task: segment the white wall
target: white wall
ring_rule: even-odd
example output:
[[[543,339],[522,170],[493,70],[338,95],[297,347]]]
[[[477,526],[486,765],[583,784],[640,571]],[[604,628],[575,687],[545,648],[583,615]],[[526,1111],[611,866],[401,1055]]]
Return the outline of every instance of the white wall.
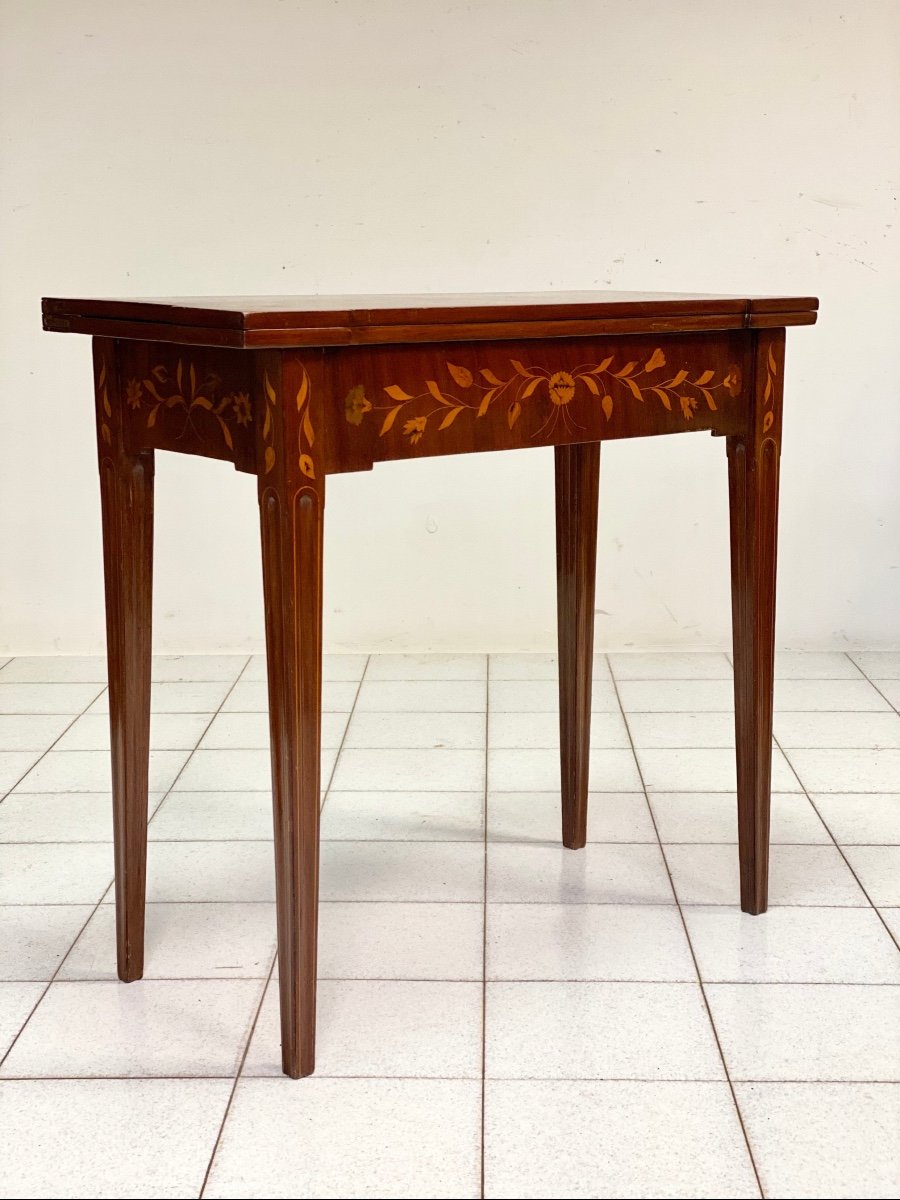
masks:
[[[900,389],[897,219],[900,3],[526,0],[516,3],[437,0],[2,0],[2,231],[5,261],[0,316],[0,648],[18,652],[95,651],[103,645],[99,503],[94,461],[89,339],[40,333],[39,296],[624,288],[819,294],[820,325],[789,334],[784,442],[779,635],[784,646],[889,646],[900,637]],[[392,465],[328,483],[326,634],[330,647],[529,648],[553,645],[552,454],[547,450]],[[603,464],[598,635],[603,646],[721,646],[729,636],[725,446],[700,435],[607,446]],[[156,647],[171,650],[255,649],[262,637],[254,481],[220,464],[157,455]]]

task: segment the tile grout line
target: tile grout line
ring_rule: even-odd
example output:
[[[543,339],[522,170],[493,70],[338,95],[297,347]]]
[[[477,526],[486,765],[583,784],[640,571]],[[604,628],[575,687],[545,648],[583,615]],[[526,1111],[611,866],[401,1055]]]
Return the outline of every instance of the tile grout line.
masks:
[[[105,886],[98,900],[70,943],[36,1002],[29,1012],[6,1051],[0,1058],[0,1071],[19,1039],[53,984],[82,934],[101,906],[115,881],[115,871],[111,882]],[[150,843],[149,834],[150,823],[175,786],[196,751],[196,744],[176,774],[169,789],[165,791],[151,813],[148,806],[147,822],[148,830],[148,852]],[[197,743],[201,741],[249,664],[251,656],[248,655],[245,662],[228,690],[219,707],[211,716]],[[79,716],[96,702],[108,689],[107,684]]]
[[[874,681],[870,677],[866,671],[847,654],[847,656],[856,668],[875,690],[881,696],[894,712],[900,713],[900,709],[885,695]]]
[[[348,714],[341,740],[334,758],[327,785],[322,791],[322,795],[320,803],[320,818],[328,797],[331,791],[333,779],[350,730],[350,726],[354,715],[362,686],[365,679],[372,656],[367,654],[360,678],[357,684],[352,705]],[[320,713],[320,719],[324,714]]]
[[[486,1043],[487,1021],[487,965],[488,877],[488,828],[490,728],[490,700],[491,656],[487,653],[485,666],[484,771],[483,808],[483,886],[482,909],[482,1002],[481,1055],[480,1153],[480,1197],[484,1200],[485,1194],[485,1128],[486,1106]]]
[[[833,846],[837,850],[867,901],[885,929],[895,946],[900,950],[900,943],[878,907],[873,901],[847,856],[842,845],[838,842],[829,826],[809,792],[794,765],[783,749],[779,746],[792,772],[800,785],[807,800],[823,825],[832,841]]]
[[[103,694],[107,689],[107,685],[101,687],[97,695],[92,698],[79,712],[75,714],[63,730],[39,756],[5,792],[0,801],[0,806],[43,760],[69,731],[74,725]],[[45,715],[49,716],[58,715],[66,716],[69,714],[3,714],[7,715]]]
[[[657,836],[657,840],[696,973],[696,981],[699,988],[730,1092],[760,1196],[764,1198],[765,1194],[755,1160],[749,1136],[713,1016],[710,1004],[682,907],[672,876],[664,846],[660,837],[649,794],[646,789],[642,770],[632,740],[632,751],[639,776],[641,780],[651,820]],[[613,684],[630,740],[631,734],[627,716],[621,702],[618,686],[610,663],[610,670],[613,680]]]
[[[237,1088],[242,1076],[244,1066],[274,971],[277,960],[277,949],[263,985],[258,1002],[237,1068],[213,1146],[197,1199],[202,1200],[222,1138],[227,1120],[232,1107]]]

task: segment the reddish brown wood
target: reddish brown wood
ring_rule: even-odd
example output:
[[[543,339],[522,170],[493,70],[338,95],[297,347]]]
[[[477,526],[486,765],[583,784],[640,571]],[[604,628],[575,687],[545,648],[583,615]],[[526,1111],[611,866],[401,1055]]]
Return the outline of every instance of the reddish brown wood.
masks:
[[[294,355],[259,356],[256,392],[261,418],[257,421],[259,490],[269,690],[283,1071],[295,1079],[314,1070],[315,1048],[320,783],[321,649],[322,628],[322,548],[324,505],[324,464],[321,450],[322,374],[320,357],[305,361]]]
[[[120,394],[114,343],[104,339],[94,339],[94,362],[106,601],[114,841],[118,975],[124,982],[138,979],[143,974],[149,762],[154,451],[129,452],[124,443],[123,420],[125,409]]]
[[[711,328],[749,328],[775,314],[780,326],[814,322],[817,300],[805,297],[750,297],[663,293],[559,293],[538,294],[390,296],[250,297],[126,300],[48,298],[44,302],[44,328],[125,338],[249,348],[418,342],[585,336],[607,333],[623,335],[678,330],[688,332]]]
[[[168,301],[46,300],[45,328],[94,333],[110,680],[119,973],[126,980],[142,974],[149,741],[150,627],[154,450],[165,449],[223,459],[258,476],[269,674],[283,1064],[289,1076],[309,1075],[314,1065],[318,872],[323,508],[325,474],[370,468],[378,461],[538,446],[555,446],[563,832],[566,846],[584,845],[587,808],[593,617],[600,441],[704,429],[727,437],[730,487],[741,904],[755,914],[766,907],[773,670],[775,569],[784,326],[814,322],[817,300],[807,299],[575,293],[545,296],[231,299]]]
[[[588,799],[597,525],[599,492],[600,443],[596,442],[555,447],[556,534],[562,824],[562,837],[564,846],[575,849],[585,846]]]
[[[767,911],[774,668],[776,558],[783,371],[784,331],[756,334],[754,379],[745,434],[727,438],[729,466],[737,781],[741,908],[752,915]]]
[[[355,348],[327,352],[331,405],[328,445],[328,470],[362,469],[377,461],[663,434],[705,429],[728,435],[744,429],[748,378],[751,372],[750,339],[746,331],[580,339],[548,339],[505,343]]]

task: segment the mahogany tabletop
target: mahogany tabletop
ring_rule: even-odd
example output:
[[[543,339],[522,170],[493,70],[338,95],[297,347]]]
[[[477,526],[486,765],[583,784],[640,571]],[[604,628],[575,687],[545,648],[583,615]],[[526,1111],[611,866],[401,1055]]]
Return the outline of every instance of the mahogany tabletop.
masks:
[[[630,334],[780,327],[815,323],[818,301],[812,297],[722,295],[639,292],[550,292],[539,293],[159,298],[138,299],[48,298],[43,301],[44,329],[175,343],[244,347],[275,347],[413,343],[417,342],[577,336],[610,333]]]

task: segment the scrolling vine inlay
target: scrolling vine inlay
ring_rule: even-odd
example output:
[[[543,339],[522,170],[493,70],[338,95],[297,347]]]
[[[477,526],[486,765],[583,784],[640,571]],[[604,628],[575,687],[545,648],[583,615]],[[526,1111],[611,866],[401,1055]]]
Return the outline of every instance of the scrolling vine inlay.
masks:
[[[214,372],[208,372],[201,380],[194,364],[190,362],[186,368],[179,357],[173,377],[167,367],[161,364],[153,367],[146,379],[129,378],[126,383],[125,401],[132,410],[147,410],[146,428],[151,430],[155,426],[161,410],[174,410],[183,413],[184,421],[183,430],[187,429],[200,412],[208,413],[217,423],[226,446],[233,451],[234,445],[230,424],[249,426],[253,418],[249,392],[230,390],[219,396],[222,386],[222,378]]]
[[[567,407],[580,392],[595,397],[607,421],[612,419],[617,400],[656,401],[669,411],[680,411],[683,421],[690,422],[702,401],[713,412],[723,393],[733,398],[740,393],[741,381],[739,366],[731,365],[725,373],[706,368],[693,376],[683,368],[666,378],[659,374],[666,365],[665,353],[657,346],[642,364],[637,358],[616,369],[613,354],[598,363],[581,365],[570,370],[553,370],[540,366],[529,366],[511,358],[512,373],[503,380],[487,367],[479,370],[480,379],[466,367],[447,362],[446,369],[452,384],[444,386],[432,378],[408,391],[396,383],[383,387],[388,403],[374,403],[366,396],[363,384],[352,388],[345,400],[345,419],[358,427],[370,412],[384,413],[378,436],[385,436],[403,413],[403,434],[414,445],[430,431],[439,433],[450,427],[462,414],[471,419],[485,418],[505,402],[507,424],[512,430],[527,403],[540,403],[546,410],[548,418],[533,438],[553,430],[560,419],[567,429],[576,428]]]

